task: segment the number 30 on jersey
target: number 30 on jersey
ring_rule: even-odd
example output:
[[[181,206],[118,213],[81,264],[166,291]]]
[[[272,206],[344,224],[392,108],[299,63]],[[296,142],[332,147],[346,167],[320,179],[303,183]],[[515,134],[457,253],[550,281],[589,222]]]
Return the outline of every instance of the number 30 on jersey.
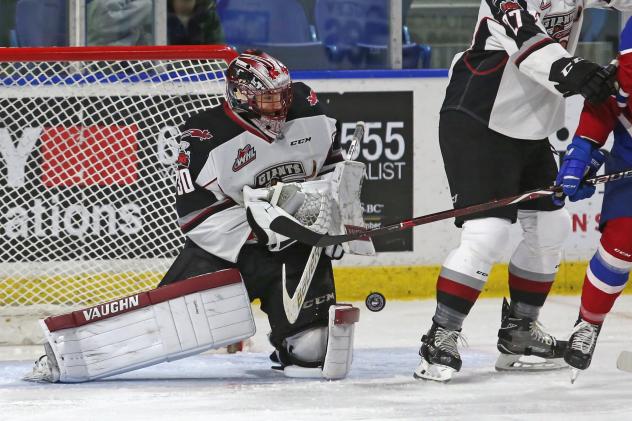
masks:
[[[186,168],[177,170],[177,194],[180,195],[192,192],[195,190],[191,177],[189,170]]]

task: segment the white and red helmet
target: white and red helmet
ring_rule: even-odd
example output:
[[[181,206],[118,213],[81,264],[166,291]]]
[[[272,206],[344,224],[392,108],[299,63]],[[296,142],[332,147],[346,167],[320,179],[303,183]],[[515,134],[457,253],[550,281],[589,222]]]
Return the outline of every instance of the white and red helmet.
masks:
[[[292,100],[292,88],[291,79],[287,67],[278,60],[259,50],[246,50],[230,63],[226,72],[226,97],[229,105],[233,111],[243,115],[269,137],[274,139],[280,134],[286,119]],[[274,102],[273,112],[264,106],[265,101]]]

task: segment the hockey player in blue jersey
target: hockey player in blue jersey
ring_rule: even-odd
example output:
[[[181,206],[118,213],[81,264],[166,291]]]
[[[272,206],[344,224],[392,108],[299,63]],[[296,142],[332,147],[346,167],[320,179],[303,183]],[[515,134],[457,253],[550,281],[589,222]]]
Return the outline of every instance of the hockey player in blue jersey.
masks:
[[[572,368],[571,381],[575,380],[579,371],[589,367],[599,333],[605,318],[625,286],[632,268],[632,178],[624,178],[606,185],[604,194],[599,227],[602,233],[599,245],[587,268],[583,285],[579,315],[563,358]],[[564,192],[572,202],[594,195],[595,187],[580,183],[586,172],[595,170],[595,159],[599,161],[599,148],[603,146],[612,131],[614,138],[614,143],[605,162],[606,172],[617,172],[632,168],[632,103],[629,99],[632,89],[632,19],[629,19],[621,35],[619,61],[617,76],[619,87],[617,96],[604,103],[597,105],[586,102],[574,137],[563,160],[556,184],[562,184]]]

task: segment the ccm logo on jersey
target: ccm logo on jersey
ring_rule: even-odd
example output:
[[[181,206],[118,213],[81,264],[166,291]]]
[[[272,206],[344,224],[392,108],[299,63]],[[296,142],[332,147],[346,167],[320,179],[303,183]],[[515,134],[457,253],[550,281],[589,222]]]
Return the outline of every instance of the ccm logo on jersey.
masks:
[[[126,297],[119,300],[107,303],[90,308],[82,311],[82,313],[86,321],[89,321],[111,315],[131,309],[139,305],[139,299],[138,295],[133,295],[135,296]]]
[[[248,144],[245,147],[238,150],[237,156],[231,169],[235,172],[239,171],[240,169],[244,167],[248,164],[256,159],[256,153],[255,148]]]
[[[182,133],[181,138],[190,137],[197,138],[203,140],[208,140],[212,138],[213,138],[213,136],[208,130],[194,129],[190,129]]]
[[[307,143],[311,141],[311,137],[306,137],[308,138],[297,139],[299,140],[294,140],[290,142],[290,146],[293,146],[302,144]]]

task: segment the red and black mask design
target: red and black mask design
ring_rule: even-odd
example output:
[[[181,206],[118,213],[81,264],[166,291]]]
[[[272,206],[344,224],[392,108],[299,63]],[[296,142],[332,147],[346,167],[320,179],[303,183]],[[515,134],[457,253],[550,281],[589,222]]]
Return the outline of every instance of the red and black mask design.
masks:
[[[265,134],[274,140],[281,132],[284,124],[292,101],[292,90],[291,79],[287,67],[277,60],[261,51],[254,50],[248,50],[231,62],[226,73],[227,87],[226,95],[229,106],[236,112],[244,115]]]

